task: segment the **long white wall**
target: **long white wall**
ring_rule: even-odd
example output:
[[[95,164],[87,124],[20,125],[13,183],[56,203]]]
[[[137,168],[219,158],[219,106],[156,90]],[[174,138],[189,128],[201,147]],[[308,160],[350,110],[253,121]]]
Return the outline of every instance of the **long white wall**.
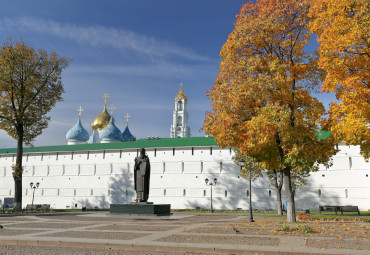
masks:
[[[35,192],[35,204],[50,204],[52,208],[76,208],[89,207],[108,208],[110,203],[128,203],[134,201],[135,193],[133,182],[133,173],[134,159],[137,155],[137,149],[125,149],[127,150],[78,152],[39,153],[25,154],[23,160],[24,164],[23,185],[23,207],[32,202],[33,190],[29,187],[30,182],[39,182],[40,186]],[[168,148],[146,149],[151,162],[151,179],[149,201],[156,203],[170,203],[173,209],[196,208],[210,208],[210,196],[211,188],[205,185],[205,177],[211,180],[218,178],[217,186],[213,186],[213,203],[215,209],[234,209],[238,208],[247,209],[249,199],[247,191],[249,187],[249,181],[240,177],[240,170],[231,159],[233,152],[229,149],[221,149],[217,147],[180,147],[176,148]],[[319,205],[358,205],[361,211],[370,210],[370,164],[365,162],[359,154],[359,149],[354,146],[348,147],[340,144],[341,151],[333,158],[333,166],[328,169],[322,166],[318,172],[312,173],[305,187],[296,191],[296,209],[308,208],[317,210]],[[266,178],[260,178],[252,183],[253,209],[275,209],[275,191]],[[15,164],[15,155],[11,154],[0,155],[0,201],[1,207],[5,197],[14,197],[14,185],[11,166]]]

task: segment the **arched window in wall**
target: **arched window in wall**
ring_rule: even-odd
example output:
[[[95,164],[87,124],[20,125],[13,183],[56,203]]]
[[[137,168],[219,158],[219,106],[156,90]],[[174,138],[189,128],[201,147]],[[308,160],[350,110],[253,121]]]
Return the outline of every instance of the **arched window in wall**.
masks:
[[[183,102],[182,101],[178,101],[177,106],[177,110],[179,111],[183,111]]]
[[[177,121],[177,126],[182,126],[183,121],[181,116],[178,116]]]

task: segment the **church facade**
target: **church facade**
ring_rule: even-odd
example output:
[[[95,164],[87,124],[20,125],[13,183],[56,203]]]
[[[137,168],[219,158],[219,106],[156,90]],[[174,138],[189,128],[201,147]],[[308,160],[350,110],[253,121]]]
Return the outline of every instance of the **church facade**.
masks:
[[[249,194],[249,181],[240,176],[240,169],[232,160],[234,153],[230,148],[219,148],[212,137],[190,137],[187,110],[187,99],[181,87],[175,99],[174,119],[171,129],[171,138],[143,139],[135,140],[130,132],[125,135],[131,139],[124,141],[124,133],[116,127],[113,116],[106,111],[106,102],[102,113],[95,118],[92,124],[93,133],[90,135],[81,125],[81,111],[77,123],[67,134],[67,145],[25,148],[23,159],[24,168],[23,179],[23,207],[32,202],[34,193],[34,204],[50,204],[52,208],[108,208],[110,203],[132,203],[136,197],[134,186],[134,160],[139,154],[140,148],[145,148],[151,164],[149,202],[171,204],[172,209],[210,208],[211,198],[211,187],[206,185],[205,180],[217,178],[217,183],[212,187],[214,209],[248,209],[249,195],[252,195],[253,209],[276,209],[275,190],[266,177],[252,181],[252,194]],[[357,205],[361,211],[370,210],[370,164],[360,156],[358,146],[348,146],[338,144],[339,151],[333,158],[333,164],[329,169],[321,165],[319,171],[311,173],[306,186],[295,191],[296,208],[318,210],[318,205]],[[3,205],[5,198],[14,197],[14,183],[12,175],[12,167],[15,163],[16,149],[0,149],[0,205]],[[30,187],[31,183],[41,183],[35,190]],[[128,131],[128,122],[125,127]]]

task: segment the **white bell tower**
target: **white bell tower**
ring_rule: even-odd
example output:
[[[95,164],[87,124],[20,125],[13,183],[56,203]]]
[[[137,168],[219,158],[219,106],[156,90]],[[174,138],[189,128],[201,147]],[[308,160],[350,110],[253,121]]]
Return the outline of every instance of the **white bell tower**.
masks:
[[[190,128],[188,124],[187,102],[187,96],[184,94],[183,89],[183,85],[184,84],[180,83],[180,89],[175,98],[175,108],[173,112],[173,122],[171,126],[170,136],[171,138],[180,137],[190,137]]]

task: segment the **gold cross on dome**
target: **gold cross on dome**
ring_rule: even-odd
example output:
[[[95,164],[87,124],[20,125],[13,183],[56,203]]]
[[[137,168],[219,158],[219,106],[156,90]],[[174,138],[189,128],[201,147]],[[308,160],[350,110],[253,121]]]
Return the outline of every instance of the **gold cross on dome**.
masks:
[[[111,97],[107,94],[109,93],[105,93],[103,97],[101,98],[104,98],[105,102],[105,106],[107,103],[107,99]]]
[[[183,83],[182,82],[178,85],[180,85],[180,89],[184,88],[183,87]]]
[[[110,105],[112,106],[108,109],[111,110],[111,115],[113,115],[113,113],[116,108],[112,105]]]
[[[126,126],[128,126],[128,122],[130,117],[132,117],[128,114],[130,113],[127,113],[126,116],[124,116],[126,119]]]
[[[79,112],[79,119],[81,117],[82,111],[85,109],[82,109],[81,105],[80,107],[77,111]]]

